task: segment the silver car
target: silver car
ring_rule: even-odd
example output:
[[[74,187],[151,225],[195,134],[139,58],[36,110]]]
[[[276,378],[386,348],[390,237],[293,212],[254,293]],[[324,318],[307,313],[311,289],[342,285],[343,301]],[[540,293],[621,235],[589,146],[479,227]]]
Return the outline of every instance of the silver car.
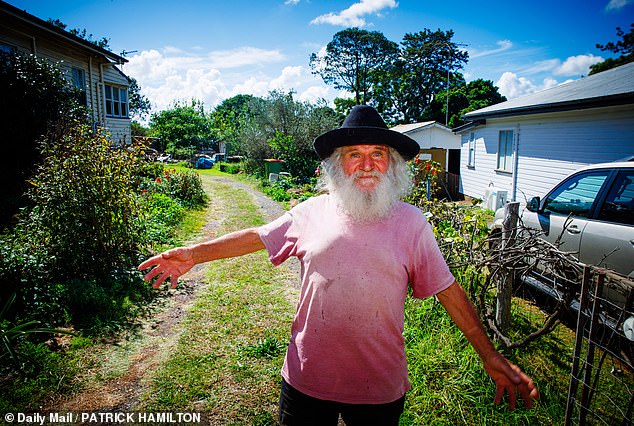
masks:
[[[553,243],[560,237],[560,250],[575,253],[580,262],[613,270],[634,279],[634,162],[616,162],[593,165],[583,168],[569,176],[556,186],[543,198],[533,197],[520,215],[524,226],[542,231],[542,238]],[[501,208],[495,215],[494,228],[500,228],[504,212]]]

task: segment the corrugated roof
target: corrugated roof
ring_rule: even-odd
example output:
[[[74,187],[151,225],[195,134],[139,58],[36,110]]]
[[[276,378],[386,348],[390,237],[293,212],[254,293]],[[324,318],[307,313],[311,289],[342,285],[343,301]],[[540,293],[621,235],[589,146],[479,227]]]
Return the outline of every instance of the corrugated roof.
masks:
[[[426,121],[428,122],[423,122],[407,124],[402,124],[392,127],[391,130],[393,130],[403,134],[424,128],[425,127],[432,125],[437,122],[433,121]]]
[[[604,106],[634,103],[634,62],[628,64],[547,89],[467,113],[464,118],[471,120],[483,118],[527,114],[563,110],[579,109]]]

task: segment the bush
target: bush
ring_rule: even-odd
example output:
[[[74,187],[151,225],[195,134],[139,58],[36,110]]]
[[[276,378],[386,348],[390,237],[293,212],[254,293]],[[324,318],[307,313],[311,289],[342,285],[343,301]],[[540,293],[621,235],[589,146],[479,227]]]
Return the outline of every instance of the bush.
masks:
[[[192,208],[204,205],[206,201],[206,195],[202,186],[202,181],[198,173],[192,170],[188,170],[183,172],[177,172],[175,168],[168,170],[164,170],[163,175],[152,180],[148,179],[142,184],[142,190],[154,194],[164,194],[178,201],[186,208]]]
[[[117,148],[112,146],[105,135],[92,133],[88,126],[79,124],[62,137],[42,144],[43,162],[31,182],[33,187],[28,194],[33,204],[32,208],[23,211],[11,234],[5,235],[1,241],[8,246],[2,248],[3,265],[0,269],[0,279],[9,284],[1,289],[0,297],[5,300],[12,290],[18,293],[17,311],[26,317],[48,320],[51,325],[62,324],[67,320],[90,327],[95,323],[102,323],[114,318],[121,320],[123,313],[113,313],[111,309],[124,307],[124,300],[137,300],[148,295],[148,291],[135,267],[147,241],[137,186],[139,164],[138,147]],[[80,289],[96,295],[94,299],[102,298],[103,309],[85,301]]]
[[[152,242],[160,244],[167,244],[171,242],[172,232],[173,228],[177,225],[182,218],[185,210],[181,204],[177,201],[165,194],[160,193],[148,194],[146,202],[148,209],[146,225],[146,230],[148,237]]]

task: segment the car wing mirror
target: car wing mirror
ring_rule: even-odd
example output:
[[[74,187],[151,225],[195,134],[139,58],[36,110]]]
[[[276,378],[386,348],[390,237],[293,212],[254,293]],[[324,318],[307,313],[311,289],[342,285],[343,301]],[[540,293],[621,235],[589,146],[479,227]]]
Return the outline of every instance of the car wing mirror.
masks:
[[[532,212],[538,212],[540,208],[540,204],[541,202],[540,197],[534,197],[529,200],[529,201],[527,205],[527,210],[531,211]]]

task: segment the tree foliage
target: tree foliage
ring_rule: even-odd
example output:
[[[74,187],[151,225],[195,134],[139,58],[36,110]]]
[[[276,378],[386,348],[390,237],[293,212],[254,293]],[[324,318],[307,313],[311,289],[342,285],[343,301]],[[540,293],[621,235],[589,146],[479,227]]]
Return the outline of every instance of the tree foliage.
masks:
[[[622,55],[616,58],[609,58],[599,63],[595,64],[590,67],[589,75],[594,74],[629,63],[634,61],[634,23],[630,24],[630,29],[629,33],[625,33],[620,27],[616,28],[617,32],[617,36],[623,38],[615,43],[613,42],[609,42],[604,45],[600,44],[596,44],[596,47],[603,51],[608,51]]]
[[[57,27],[89,42],[101,48],[105,49],[110,50],[109,42],[109,38],[103,37],[98,39],[94,39],[93,33],[88,33],[86,29],[72,28],[74,29],[67,29],[68,26],[59,19],[53,19],[49,18],[47,22]]]
[[[326,53],[323,57],[313,53],[310,58],[310,65],[314,73],[320,75],[326,84],[333,84],[335,88],[349,91],[354,94],[356,105],[369,102],[372,98],[372,82],[371,75],[374,70],[383,68],[399,50],[397,44],[387,39],[381,32],[364,30],[357,28],[349,28],[335,34],[332,41],[326,46]]]
[[[402,64],[405,70],[399,71],[406,89],[398,93],[402,98],[395,97],[398,101],[394,104],[400,108],[393,111],[402,117],[403,122],[410,122],[421,121],[429,116],[428,108],[438,93],[444,90],[446,94],[447,86],[456,81],[464,80],[462,76],[456,73],[468,62],[468,53],[459,49],[458,45],[451,40],[454,34],[452,30],[444,31],[439,30],[435,31],[425,29],[417,33],[405,35],[401,44]]]
[[[129,112],[132,117],[140,119],[144,119],[150,112],[151,108],[151,104],[148,98],[141,93],[141,89],[136,79],[128,76],[129,84],[128,90],[129,106]]]
[[[310,63],[314,73],[319,74],[327,84],[354,93],[354,98],[339,98],[335,100],[336,111],[345,115],[354,104],[364,103],[374,106],[389,124],[407,123],[433,120],[453,126],[462,124],[462,114],[469,111],[496,103],[504,99],[493,84],[477,80],[468,85],[460,71],[468,61],[468,53],[461,49],[461,45],[452,40],[455,32],[425,29],[417,33],[405,34],[400,45],[388,40],[379,32],[371,32],[353,28],[338,32],[327,46],[325,55],[312,54]]]
[[[189,103],[174,102],[172,108],[152,114],[150,122],[151,135],[161,140],[161,148],[166,152],[178,157],[185,158],[199,151],[213,147],[217,148],[216,141],[212,133],[212,128],[209,115],[204,110],[203,101],[193,100]]]
[[[251,99],[258,104],[258,114],[250,114],[250,119],[242,124],[238,133],[236,149],[250,160],[255,161],[273,157],[284,161],[284,169],[294,177],[303,182],[313,176],[318,160],[312,147],[312,143],[315,137],[324,132],[338,126],[340,122],[340,116],[324,104],[315,105],[305,102],[300,102],[295,100],[292,92],[285,93],[273,90],[266,99]]]
[[[455,83],[451,88],[449,92],[449,103],[446,102],[446,91],[440,92],[430,105],[430,114],[428,117],[433,120],[444,123],[447,116],[446,111],[447,104],[449,106],[448,123],[448,127],[454,128],[464,124],[463,114],[501,102],[506,101],[506,97],[502,96],[492,81],[481,79],[477,79],[466,84],[463,79]]]

